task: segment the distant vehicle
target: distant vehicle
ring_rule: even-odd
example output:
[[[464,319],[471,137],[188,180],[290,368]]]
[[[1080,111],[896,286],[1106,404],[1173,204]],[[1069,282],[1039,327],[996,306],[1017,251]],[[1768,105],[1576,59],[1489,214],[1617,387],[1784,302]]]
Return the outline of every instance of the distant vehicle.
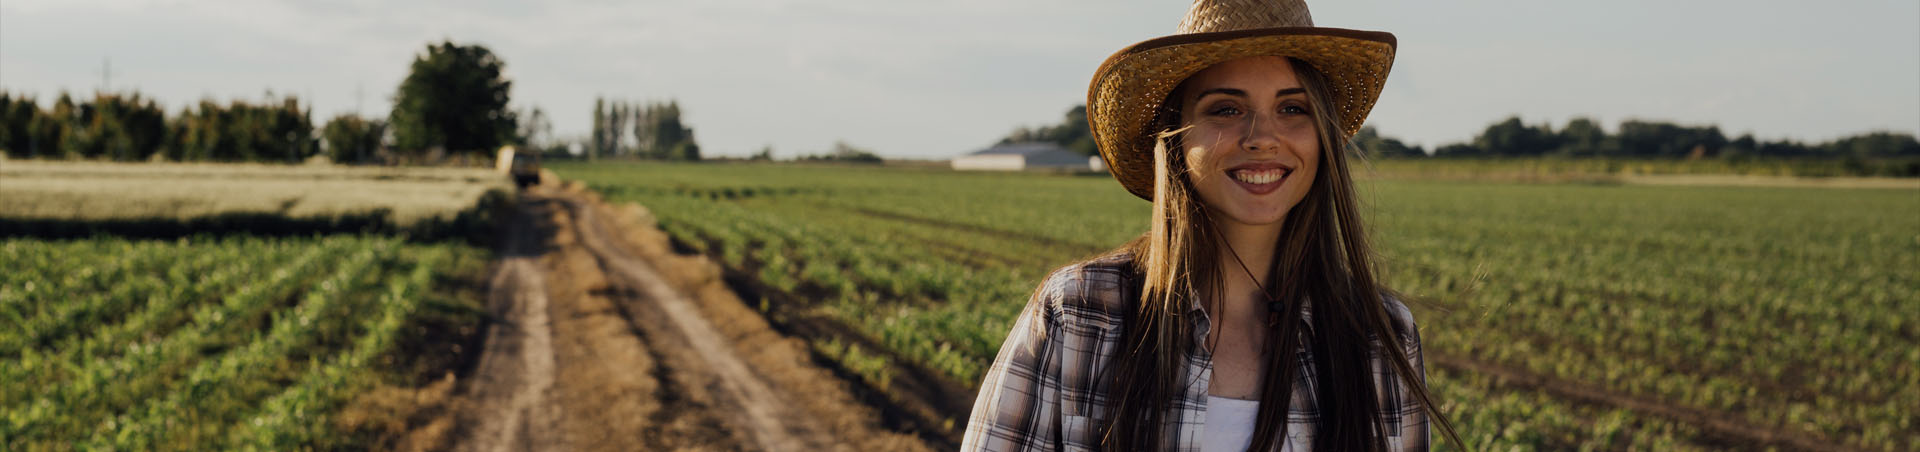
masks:
[[[511,166],[509,171],[510,175],[518,187],[523,189],[540,183],[540,166],[538,154],[529,153],[515,153],[512,158]]]

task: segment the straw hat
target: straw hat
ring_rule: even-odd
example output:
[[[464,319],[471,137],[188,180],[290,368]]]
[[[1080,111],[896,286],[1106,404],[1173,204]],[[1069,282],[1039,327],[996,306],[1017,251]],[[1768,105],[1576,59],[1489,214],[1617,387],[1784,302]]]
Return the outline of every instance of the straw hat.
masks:
[[[1285,56],[1301,59],[1327,75],[1338,120],[1349,137],[1359,129],[1379,95],[1392,64],[1397,42],[1391,33],[1315,27],[1303,0],[1196,0],[1182,21],[1176,34],[1138,43],[1113,54],[1097,69],[1089,89],[1088,116],[1094,140],[1114,177],[1133,194],[1150,200],[1153,190],[1154,130],[1150,130],[1157,109],[1173,89],[1190,76],[1217,63],[1249,56]]]

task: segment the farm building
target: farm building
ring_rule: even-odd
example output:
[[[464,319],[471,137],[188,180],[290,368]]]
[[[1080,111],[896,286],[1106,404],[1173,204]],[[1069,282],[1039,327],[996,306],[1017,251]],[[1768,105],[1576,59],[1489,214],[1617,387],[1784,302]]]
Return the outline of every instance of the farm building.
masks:
[[[1012,171],[1034,169],[1088,170],[1090,160],[1087,156],[1073,152],[1052,143],[1015,143],[997,145],[987,149],[975,152],[951,160],[952,168],[958,170],[1007,170]]]

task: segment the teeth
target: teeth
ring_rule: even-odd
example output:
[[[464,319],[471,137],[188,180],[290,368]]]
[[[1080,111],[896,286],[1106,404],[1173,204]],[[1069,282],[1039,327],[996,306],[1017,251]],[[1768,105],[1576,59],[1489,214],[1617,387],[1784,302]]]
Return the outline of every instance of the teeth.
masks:
[[[1231,176],[1238,181],[1255,185],[1271,183],[1280,179],[1285,175],[1285,171],[1281,169],[1269,169],[1267,170],[1241,170],[1232,172]]]

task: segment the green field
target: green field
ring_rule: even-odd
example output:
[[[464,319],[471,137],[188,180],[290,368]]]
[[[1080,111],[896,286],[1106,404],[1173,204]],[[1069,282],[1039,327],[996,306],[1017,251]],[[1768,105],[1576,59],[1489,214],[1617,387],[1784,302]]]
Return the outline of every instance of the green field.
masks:
[[[1920,449],[1913,408],[1920,400],[1920,193],[1905,189],[1663,187],[1605,184],[1534,184],[1412,180],[1374,176],[1360,184],[1389,285],[1412,296],[1427,346],[1432,384],[1469,441],[1486,449],[1705,449],[1824,444],[1871,450]],[[562,177],[584,181],[611,199],[647,205],[671,235],[787,300],[807,300],[785,311],[837,320],[890,350],[878,354],[834,341],[815,345],[879,387],[892,377],[886,356],[900,356],[970,386],[978,381],[1031,290],[1051,269],[1113,247],[1143,232],[1148,206],[1104,176],[974,173],[929,169],[632,163],[552,164]]]
[[[353,444],[327,420],[355,396],[380,384],[407,384],[396,371],[416,366],[415,357],[401,355],[404,342],[417,342],[429,317],[454,315],[476,322],[474,302],[457,299],[439,282],[484,268],[485,251],[462,245],[421,245],[389,238],[341,236],[306,239],[207,238],[175,241],[130,241],[114,239],[75,241],[0,240],[0,257],[11,269],[0,277],[0,318],[15,326],[0,333],[1,387],[0,443],[13,450],[51,448],[143,450],[231,450],[239,448],[278,449]]]
[[[338,416],[377,388],[411,389],[444,375],[460,357],[457,347],[483,324],[484,279],[491,252],[473,243],[490,241],[492,213],[505,198],[505,178],[484,170],[222,165],[159,165],[74,162],[7,162],[0,175],[0,383],[0,450],[213,450],[364,449],[381,440],[377,431],[341,423]]]

